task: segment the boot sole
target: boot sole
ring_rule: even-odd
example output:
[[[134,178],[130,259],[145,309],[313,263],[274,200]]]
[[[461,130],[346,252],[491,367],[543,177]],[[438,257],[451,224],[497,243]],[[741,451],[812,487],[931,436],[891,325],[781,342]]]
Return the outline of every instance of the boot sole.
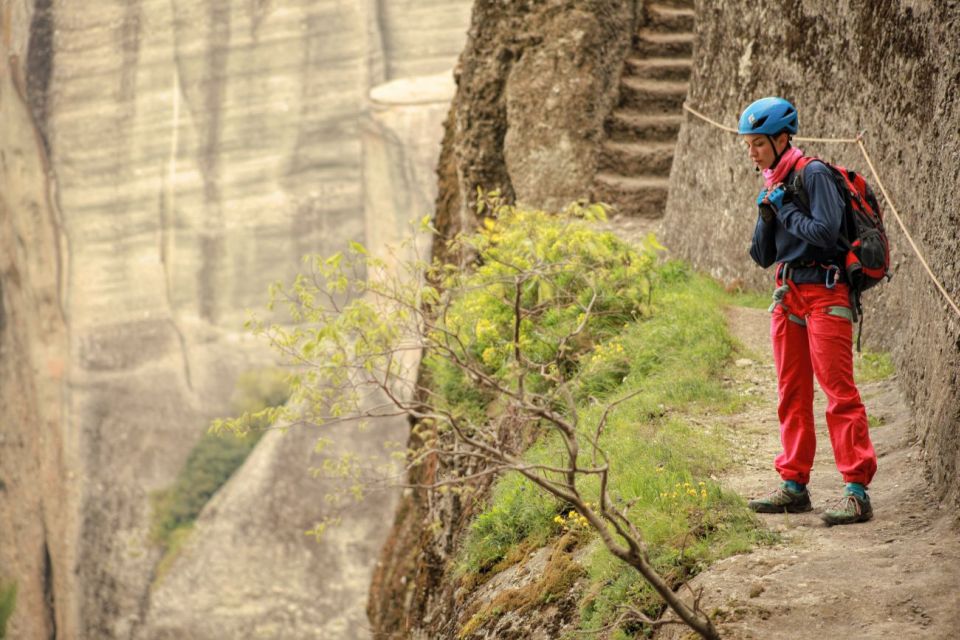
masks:
[[[781,507],[777,507],[773,505],[765,505],[761,504],[756,506],[749,504],[748,505],[750,509],[757,513],[771,514],[786,513],[804,513],[812,511],[813,508],[811,504],[803,505],[786,505]]]
[[[869,514],[862,515],[851,520],[837,519],[832,518],[826,514],[822,514],[821,518],[827,526],[838,526],[861,523],[866,522],[872,519],[873,515],[871,511]]]

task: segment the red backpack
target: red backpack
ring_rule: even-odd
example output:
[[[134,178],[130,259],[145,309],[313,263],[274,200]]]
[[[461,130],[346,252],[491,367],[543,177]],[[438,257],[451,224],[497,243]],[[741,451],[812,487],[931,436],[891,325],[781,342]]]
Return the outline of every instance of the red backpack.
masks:
[[[802,171],[811,161],[818,160],[830,169],[845,205],[840,241],[847,250],[845,265],[848,281],[853,291],[860,293],[891,277],[889,271],[890,261],[889,244],[879,204],[871,188],[860,174],[840,166],[833,165],[815,157],[803,157],[795,164],[795,176],[788,188],[809,210],[809,198],[803,185]]]
[[[814,160],[820,161],[830,170],[844,203],[844,210],[840,241],[847,250],[844,261],[847,278],[850,287],[855,323],[859,315],[860,327],[857,333],[857,351],[859,352],[863,321],[861,299],[862,292],[891,278],[889,244],[879,204],[871,188],[860,174],[840,166],[833,165],[816,157],[804,157],[796,161],[794,179],[786,188],[787,193],[792,195],[809,210],[809,197],[803,185],[803,169]]]

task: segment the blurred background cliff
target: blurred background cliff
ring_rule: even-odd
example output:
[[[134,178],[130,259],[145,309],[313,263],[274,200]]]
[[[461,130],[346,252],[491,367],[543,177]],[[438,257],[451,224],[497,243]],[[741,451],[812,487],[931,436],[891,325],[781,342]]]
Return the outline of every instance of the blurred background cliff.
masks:
[[[370,577],[394,497],[376,495],[346,525],[319,544],[303,533],[323,516],[323,487],[309,475],[316,432],[269,433],[200,516],[159,541],[154,508],[205,450],[209,420],[270,396],[269,369],[276,356],[242,328],[249,309],[263,311],[269,283],[293,277],[304,253],[330,254],[355,239],[376,249],[400,242],[411,219],[431,213],[436,192],[435,169],[444,118],[454,91],[453,68],[467,34],[469,0],[112,0],[90,4],[49,0],[10,0],[1,4],[4,59],[0,67],[0,289],[0,581],[17,581],[17,608],[8,630],[14,638],[87,638],[362,637],[367,633],[364,609]],[[353,445],[378,453],[383,431]],[[404,440],[406,423],[390,426]]]

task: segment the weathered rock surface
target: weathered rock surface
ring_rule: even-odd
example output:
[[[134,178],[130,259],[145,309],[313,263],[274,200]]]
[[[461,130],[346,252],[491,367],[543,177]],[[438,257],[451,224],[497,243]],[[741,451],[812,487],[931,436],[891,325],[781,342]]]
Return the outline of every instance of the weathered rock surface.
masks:
[[[150,594],[151,608],[141,637],[157,640],[243,638],[296,639],[369,637],[363,598],[370,582],[371,558],[376,558],[383,541],[383,513],[391,513],[396,503],[396,491],[378,491],[341,511],[324,500],[324,491],[332,490],[331,481],[312,477],[310,468],[320,468],[325,457],[335,460],[348,453],[363,460],[387,460],[383,442],[402,442],[409,426],[405,419],[372,422],[366,432],[376,437],[362,437],[354,423],[320,427],[295,427],[286,432],[268,432],[239,472],[206,507],[189,540],[167,575],[157,580]],[[343,516],[318,539],[304,534],[327,517]],[[321,456],[313,452],[319,436],[332,441]]]
[[[404,442],[410,425],[403,419],[375,421],[362,433],[352,424],[317,428],[296,428],[285,434],[270,432],[233,479],[204,510],[182,554],[177,557],[168,574],[157,580],[151,591],[149,616],[139,637],[146,639],[180,638],[186,634],[198,640],[231,637],[272,638],[360,638],[368,636],[364,597],[368,589],[373,563],[384,541],[383,514],[393,513],[397,500],[396,490],[377,491],[342,512],[333,511],[322,495],[336,488],[336,480],[310,476],[310,468],[321,468],[324,457],[334,458],[349,453],[371,464],[388,462],[385,442]],[[436,195],[434,172],[444,117],[454,88],[449,72],[437,75],[392,81],[371,90],[371,109],[363,118],[365,242],[378,257],[389,247],[395,260],[410,260],[413,248],[400,245],[414,234],[409,219],[428,215]],[[303,533],[333,515],[343,519],[317,540]],[[332,442],[322,456],[312,453],[319,436]]]
[[[63,420],[62,383],[65,372],[66,326],[60,295],[63,273],[60,223],[46,183],[49,159],[34,127],[26,97],[26,29],[31,15],[20,6],[4,5],[3,57],[0,61],[0,180],[4,186],[0,191],[0,412],[0,582],[18,581],[17,609],[7,629],[11,638],[50,638],[61,632],[66,638],[75,631],[65,613],[55,605],[66,600],[73,587],[72,572],[63,569],[74,555],[70,533],[77,522],[68,507],[77,500],[73,490],[75,478],[67,472],[72,438]]]
[[[129,638],[150,606],[146,597],[158,553],[148,544],[149,492],[170,483],[210,417],[224,410],[237,373],[268,358],[240,334],[245,308],[260,307],[269,281],[294,274],[299,256],[310,251],[329,252],[347,239],[363,239],[360,153],[356,116],[369,85],[366,54],[366,17],[358,7],[337,2],[234,5],[230,3],[110,3],[93,12],[69,3],[53,3],[50,15],[56,34],[45,121],[40,123],[52,150],[63,222],[70,244],[66,291],[71,347],[70,426],[78,432],[84,486],[77,562],[82,637]]]
[[[242,334],[247,308],[262,308],[268,283],[295,274],[305,252],[329,253],[351,240],[365,241],[367,225],[400,228],[392,220],[366,219],[363,182],[382,187],[376,174],[365,175],[360,120],[368,105],[368,90],[396,74],[449,72],[466,27],[467,0],[437,0],[429,4],[291,0],[238,3],[143,0],[99,3],[95,10],[59,0],[5,3],[2,18],[5,58],[2,87],[4,176],[0,276],[5,321],[0,326],[3,407],[18,420],[2,429],[6,450],[0,461],[0,513],[17,523],[15,536],[0,539],[0,572],[13,574],[22,587],[12,631],[17,638],[94,638],[149,637],[150,585],[159,553],[147,540],[150,492],[169,485],[211,416],[224,413],[238,373],[273,361],[265,346]],[[430,166],[429,140],[409,155],[421,164],[404,184],[384,177],[395,188],[417,188],[410,202],[433,201],[423,164]],[[180,595],[180,606],[163,599],[164,611],[184,612],[179,634],[190,637],[190,606],[223,588],[212,579]],[[296,451],[267,446],[276,457],[264,463],[292,483],[304,470]],[[376,541],[341,552],[339,559],[369,573]],[[320,574],[291,603],[298,607],[332,583],[335,594],[347,592]],[[264,535],[261,561],[285,554],[284,537]],[[273,498],[255,474],[233,494]],[[439,108],[432,105],[418,130],[441,135]],[[361,610],[366,581],[356,576],[350,584],[353,610]],[[203,518],[227,532],[234,509]],[[308,504],[324,492],[317,487],[297,497]],[[23,78],[19,103],[12,84],[13,71]],[[256,538],[256,520],[245,531]],[[235,607],[238,616],[259,614]],[[289,523],[300,537],[301,522]]]
[[[953,203],[960,183],[960,140],[944,133],[960,129],[960,35],[960,9],[953,3],[786,2],[775,6],[735,1],[698,2],[697,41],[690,91],[693,107],[733,127],[743,107],[760,96],[778,94],[790,98],[799,109],[801,136],[849,138],[866,128],[865,145],[905,223],[937,276],[954,298],[960,298],[960,262],[956,250],[960,218]],[[960,420],[960,320],[931,284],[887,205],[886,222],[893,248],[893,281],[866,293],[865,343],[892,349],[904,389],[913,402],[927,469],[943,499],[960,506],[960,438],[956,427]],[[761,184],[734,137],[688,115],[681,130],[665,222],[665,243],[677,253],[725,281],[742,280],[756,287],[768,287],[771,275],[754,266],[747,253],[756,216],[752,203]],[[869,168],[855,145],[797,143],[805,151],[869,175]]]
[[[561,206],[588,195],[596,169],[603,124],[617,96],[618,83],[636,20],[637,2],[549,0],[541,3],[529,2],[505,3],[481,0],[475,4],[467,44],[458,64],[457,93],[448,123],[441,166],[436,226],[449,236],[474,224],[473,206],[478,186],[487,191],[499,189],[507,199],[537,206]]]

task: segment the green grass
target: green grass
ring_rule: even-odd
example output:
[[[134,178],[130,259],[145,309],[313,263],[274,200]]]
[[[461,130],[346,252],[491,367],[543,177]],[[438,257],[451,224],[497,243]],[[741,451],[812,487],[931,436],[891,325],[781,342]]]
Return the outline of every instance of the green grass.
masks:
[[[241,438],[229,433],[221,436],[206,433],[191,451],[183,468],[174,483],[169,489],[157,492],[152,496],[154,508],[154,524],[152,533],[155,542],[166,545],[175,531],[185,527],[190,527],[205,505],[219,488],[223,486],[233,473],[245,460],[259,439],[260,431]]]
[[[730,294],[731,302],[733,305],[759,309],[768,309],[771,303],[771,292],[742,291],[736,293]]]
[[[724,321],[723,306],[732,300],[710,279],[693,275],[673,262],[664,271],[655,292],[651,318],[625,325],[619,335],[598,346],[582,367],[580,423],[587,430],[598,421],[602,408],[587,398],[610,400],[640,391],[613,412],[601,444],[612,459],[611,495],[625,501],[635,500],[630,513],[651,549],[651,557],[661,571],[675,582],[716,559],[744,551],[767,539],[739,497],[726,491],[711,479],[727,465],[722,437],[692,426],[684,416],[731,411],[738,405],[733,395],[720,381],[736,349]],[[518,545],[541,545],[562,531],[568,507],[548,497],[515,473],[497,482],[486,510],[473,522],[460,557],[460,571],[465,574],[488,573]],[[618,604],[628,601],[654,613],[660,603],[635,570],[614,558],[602,545],[594,544],[587,562],[590,594],[582,604],[583,630],[597,630],[613,621]],[[545,436],[526,453],[527,459],[554,463],[560,459],[557,441]],[[598,489],[585,483],[585,494],[593,496]]]
[[[875,353],[865,351],[859,354],[855,354],[854,361],[855,379],[857,383],[866,383],[884,380],[892,376],[895,371],[890,355],[887,353]]]
[[[165,554],[158,567],[158,577],[162,575],[186,540],[196,519],[206,504],[244,462],[268,425],[250,423],[241,435],[229,431],[218,434],[207,431],[190,452],[184,465],[174,482],[169,488],[155,492],[151,497],[153,512],[151,536],[154,543],[164,548]],[[288,391],[283,377],[277,370],[268,369],[249,372],[240,376],[233,400],[233,408],[237,413],[258,411],[266,407],[282,404],[286,399]]]
[[[12,616],[15,609],[17,593],[17,587],[15,583],[10,582],[0,581],[0,640],[7,638],[7,627],[9,620]]]

